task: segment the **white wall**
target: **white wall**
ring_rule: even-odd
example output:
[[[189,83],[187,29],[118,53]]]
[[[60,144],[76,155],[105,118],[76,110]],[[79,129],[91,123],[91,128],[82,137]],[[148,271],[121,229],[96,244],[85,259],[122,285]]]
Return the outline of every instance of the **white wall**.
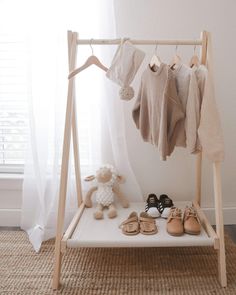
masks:
[[[212,31],[214,48],[215,66],[215,77],[217,96],[217,101],[221,115],[225,138],[226,158],[222,168],[223,191],[224,223],[236,223],[236,159],[235,155],[236,147],[236,63],[234,57],[236,53],[236,20],[235,16],[236,6],[236,1],[232,0],[223,1],[219,0],[177,0],[115,0],[118,23],[118,36],[148,39],[188,39],[198,38],[202,30]],[[127,129],[127,137],[128,147],[131,163],[144,193],[154,192],[158,194],[166,192],[175,200],[192,199],[194,192],[194,157],[188,155],[184,149],[176,149],[172,157],[166,162],[160,162],[158,152],[149,144],[144,144],[131,118],[131,112],[134,100],[125,104],[125,117]],[[7,178],[0,181],[0,225],[19,225],[20,219],[21,197],[21,179],[11,179]],[[205,160],[203,168],[203,207],[213,207],[212,171],[209,163]],[[159,46],[158,51],[163,61],[169,62],[174,53],[175,48],[170,46]],[[179,53],[187,63],[193,51],[192,47],[179,47]],[[144,65],[146,65],[155,47],[147,46],[142,48],[148,53]],[[134,82],[135,89],[137,89],[142,68]],[[210,217],[212,210],[206,210]]]
[[[19,226],[20,224],[21,211],[22,201],[22,191],[23,175],[21,174],[16,175],[12,174],[1,174],[0,177],[0,226]]]
[[[216,97],[221,116],[225,139],[226,158],[222,166],[223,188],[223,207],[236,207],[236,159],[235,155],[236,145],[236,64],[235,60],[236,48],[236,20],[235,16],[236,4],[234,0],[221,1],[217,0],[204,1],[182,0],[177,1],[169,0],[120,0],[115,2],[118,36],[142,39],[199,39],[201,30],[207,30],[212,32],[215,67]],[[175,200],[179,200],[192,198],[194,194],[194,185],[195,157],[191,156],[182,148],[176,149],[172,157],[166,162],[160,162],[157,150],[149,144],[142,142],[141,137],[132,120],[131,113],[134,100],[125,104],[125,117],[127,129],[127,142],[132,166],[144,193],[154,192],[158,194],[166,192]],[[208,161],[204,161],[203,171],[203,207],[213,207],[212,168]],[[175,46],[158,46],[158,53],[163,61],[168,62],[174,54]],[[193,52],[193,47],[180,46],[177,51],[184,61],[188,62]],[[143,49],[149,54],[143,64],[146,66],[156,46],[144,46]],[[140,80],[141,68],[133,84],[136,90]]]

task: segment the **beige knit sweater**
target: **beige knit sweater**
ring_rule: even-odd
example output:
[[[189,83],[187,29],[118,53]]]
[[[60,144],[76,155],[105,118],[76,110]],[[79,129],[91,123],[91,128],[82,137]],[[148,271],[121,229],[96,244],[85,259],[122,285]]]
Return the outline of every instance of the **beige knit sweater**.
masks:
[[[197,132],[199,126],[200,116],[200,106],[201,102],[199,89],[195,73],[192,69],[185,65],[181,63],[177,68],[173,70],[176,81],[177,92],[183,108],[185,114],[185,118],[181,120],[180,128],[176,144],[178,146],[187,147],[190,153],[194,153],[198,152],[200,148],[198,139]]]
[[[179,123],[184,116],[181,103],[178,97],[176,87],[174,75],[168,65],[162,63],[156,72],[152,71],[149,65],[142,75],[140,88],[138,94],[132,113],[134,121],[141,134],[144,141],[149,142],[158,147],[160,153],[160,157],[162,160],[166,160],[166,156],[169,156],[173,151],[176,144],[176,139],[179,132],[180,125]]]
[[[201,95],[201,104],[200,117],[198,131],[198,139],[203,153],[207,156],[210,161],[215,162],[220,162],[224,160],[224,143],[220,117],[217,107],[215,97],[213,80],[211,71],[203,65],[196,68],[195,69]]]

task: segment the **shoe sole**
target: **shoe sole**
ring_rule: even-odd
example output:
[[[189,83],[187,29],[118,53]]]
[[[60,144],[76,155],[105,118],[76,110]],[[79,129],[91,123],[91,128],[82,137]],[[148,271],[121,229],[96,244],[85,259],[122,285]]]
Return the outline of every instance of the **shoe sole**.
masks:
[[[174,236],[181,236],[185,233],[181,233],[175,234],[176,233],[171,233],[167,231],[169,235]]]
[[[150,216],[155,219],[156,218],[158,218],[162,216],[160,215],[155,215],[155,216],[150,214],[147,212],[149,215]]]
[[[169,217],[169,213],[167,214],[161,214],[161,216],[162,218],[167,219]]]
[[[192,235],[199,235],[200,234],[200,230],[199,232],[195,232],[187,231],[185,229],[185,233]]]
[[[157,233],[158,233],[158,229],[154,230],[156,231],[148,232],[143,232],[141,229],[140,232],[141,234],[146,235],[153,235]]]
[[[132,236],[136,235],[140,233],[140,231],[132,232],[127,232],[122,230],[122,232],[123,234],[128,236]]]

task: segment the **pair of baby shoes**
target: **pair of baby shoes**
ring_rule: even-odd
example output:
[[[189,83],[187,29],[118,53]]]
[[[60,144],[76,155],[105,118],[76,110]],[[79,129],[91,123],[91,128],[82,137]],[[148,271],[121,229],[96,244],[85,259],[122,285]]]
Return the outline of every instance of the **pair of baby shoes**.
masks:
[[[159,200],[155,194],[149,194],[149,195],[146,202],[145,211],[146,212],[152,217],[155,218],[160,217],[164,218],[168,218],[170,211],[173,206],[173,202],[168,196],[164,194],[160,195]]]
[[[176,236],[180,236],[184,234],[185,233],[193,235],[197,235],[200,234],[201,230],[201,226],[198,218],[197,213],[194,207],[186,207],[183,215],[181,209],[174,207],[173,207],[168,218],[166,227],[167,231],[170,235]]]
[[[133,235],[137,235],[139,233],[146,235],[149,235],[156,234],[158,230],[157,229],[156,223],[154,219],[145,212],[141,212],[139,216],[138,216],[137,212],[133,211],[134,212],[131,212],[127,219],[120,224],[119,228],[121,228],[123,233],[123,234],[131,236]]]

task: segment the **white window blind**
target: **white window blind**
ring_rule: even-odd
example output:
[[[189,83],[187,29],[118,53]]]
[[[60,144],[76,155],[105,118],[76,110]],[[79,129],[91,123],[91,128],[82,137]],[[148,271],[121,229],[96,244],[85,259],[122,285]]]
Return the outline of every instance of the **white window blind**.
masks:
[[[19,38],[19,36],[10,35],[0,35],[0,172],[23,172],[24,156],[24,152],[26,147],[27,127],[27,85],[28,81],[27,76],[27,68],[26,43],[24,38]]]
[[[0,34],[0,173],[22,173],[24,169],[24,162],[26,146],[28,143],[28,134],[29,130],[28,123],[28,101],[31,79],[29,75],[29,63],[27,43],[24,37],[20,37],[20,35],[6,35]],[[92,173],[91,167],[97,167],[100,162],[100,151],[98,147],[101,140],[100,135],[100,104],[98,99],[94,100],[93,90],[88,91],[91,79],[94,81],[93,86],[96,91],[100,91],[99,84],[99,72],[90,71],[85,73],[77,82],[78,86],[78,97],[86,97],[86,99],[81,99],[78,103],[79,109],[78,113],[79,123],[80,163],[83,171],[85,175]],[[78,64],[82,64],[87,57],[88,53],[88,48],[84,48],[83,52],[84,54],[78,62]],[[53,151],[53,138],[50,147]],[[49,161],[53,162],[53,158],[49,157]]]

